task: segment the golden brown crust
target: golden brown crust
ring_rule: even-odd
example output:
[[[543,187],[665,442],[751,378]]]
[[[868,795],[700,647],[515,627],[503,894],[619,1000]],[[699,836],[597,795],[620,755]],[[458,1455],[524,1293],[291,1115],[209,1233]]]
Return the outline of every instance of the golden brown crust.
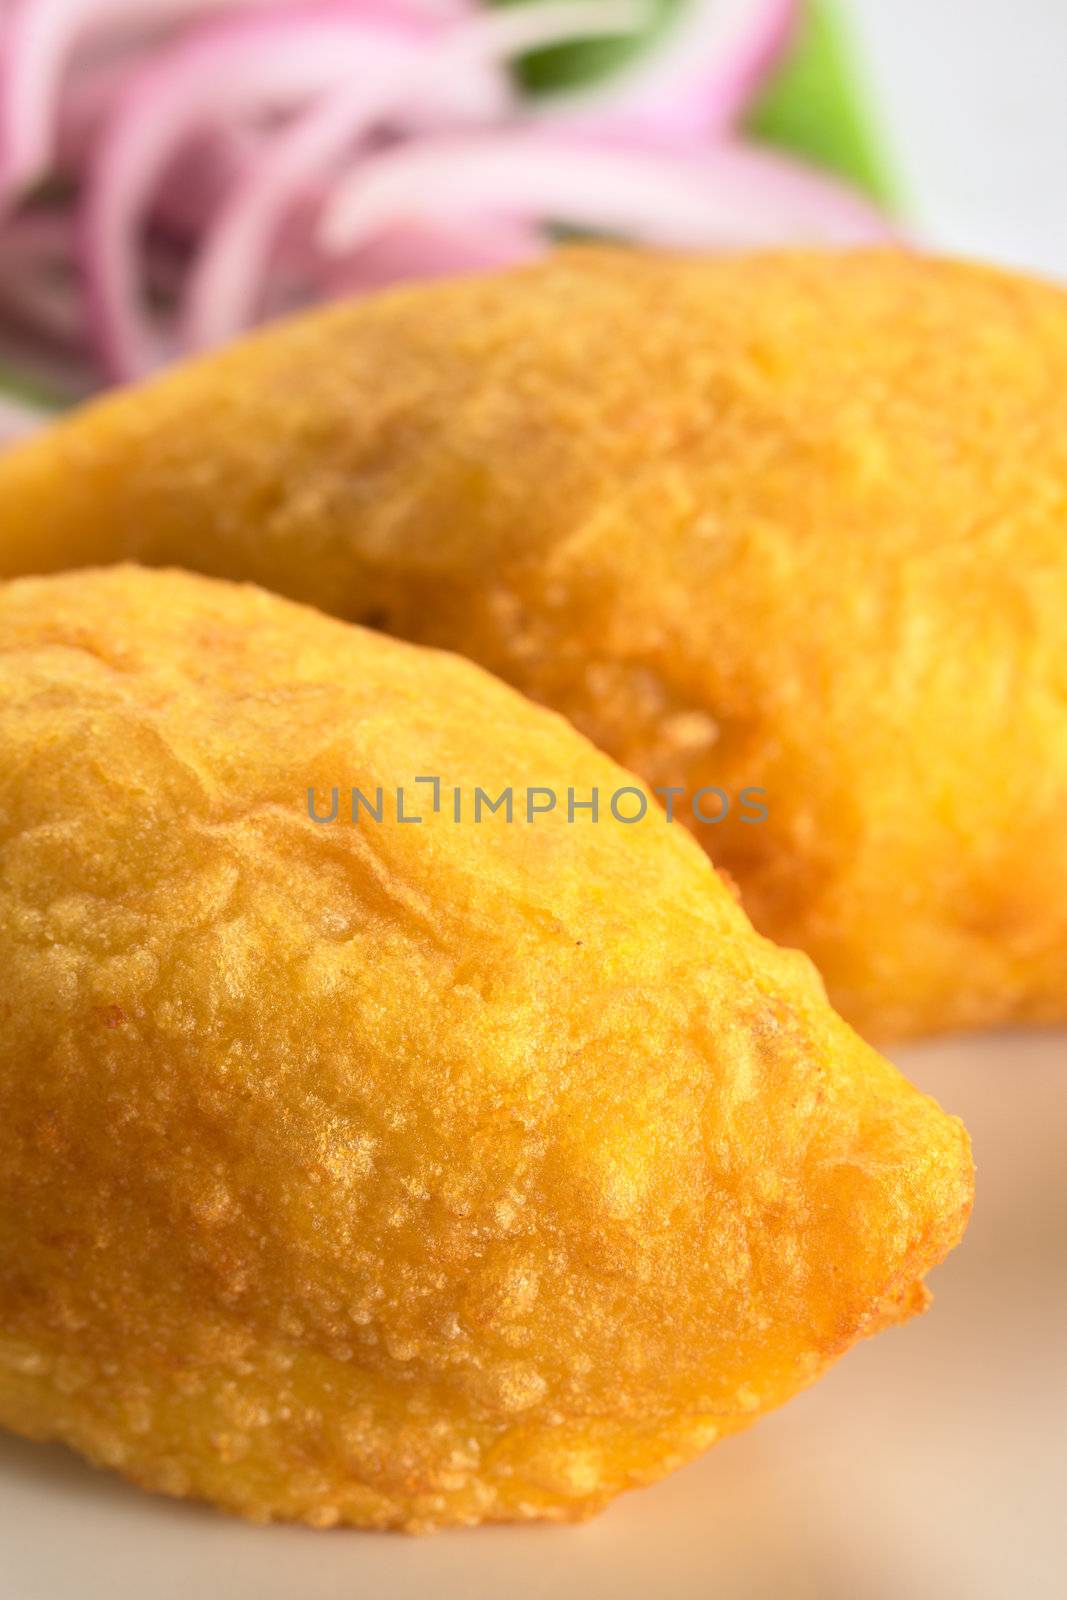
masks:
[[[972,1190],[967,1135],[832,1014],[809,961],[761,940],[685,832],[652,813],[638,825],[449,821],[320,826],[306,814],[306,787],[410,783],[420,773],[490,788],[634,783],[565,724],[466,663],[351,628],[261,592],[184,575],[121,569],[0,585],[0,1423],[35,1437],[58,1437],[153,1489],[203,1497],[250,1516],[421,1528],[487,1520],[585,1517],[622,1489],[652,1480],[796,1392],[859,1336],[918,1309],[921,1278],[960,1236]]]
[[[690,260],[586,250],[502,278],[417,288],[312,315],[96,408],[0,463],[0,571],[46,570],[126,556],[244,578],[413,639],[459,650],[568,716],[608,753],[655,785],[765,787],[770,820],[696,828],[763,931],[814,955],[841,1010],[867,1032],[882,1036],[1064,1016],[1067,999],[1067,545],[1067,300],[1058,291],[1001,274],[892,252]]]

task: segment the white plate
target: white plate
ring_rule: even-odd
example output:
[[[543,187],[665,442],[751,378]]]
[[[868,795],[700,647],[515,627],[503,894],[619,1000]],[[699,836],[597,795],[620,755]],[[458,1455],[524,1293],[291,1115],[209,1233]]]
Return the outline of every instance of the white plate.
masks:
[[[62,1451],[0,1437],[0,1597],[4,1600],[411,1600],[662,1600],[1011,1600],[1062,1600],[1067,1591],[1067,1532],[1063,1523],[1067,1427],[1067,1034],[1042,1034],[929,1046],[896,1055],[910,1077],[966,1118],[979,1164],[978,1203],[965,1243],[934,1276],[935,1305],[927,1315],[861,1346],[800,1399],[657,1487],[621,1498],[601,1519],[577,1528],[484,1529],[417,1540],[403,1536],[251,1527],[196,1506],[151,1498]]]

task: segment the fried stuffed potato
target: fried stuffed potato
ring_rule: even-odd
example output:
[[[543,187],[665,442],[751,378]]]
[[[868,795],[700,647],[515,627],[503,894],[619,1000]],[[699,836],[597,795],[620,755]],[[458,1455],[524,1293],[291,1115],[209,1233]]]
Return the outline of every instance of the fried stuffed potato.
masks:
[[[856,1339],[921,1308],[924,1275],[960,1237],[971,1197],[971,1166],[964,1128],[909,1085],[830,1010],[811,963],[760,938],[691,838],[573,729],[468,663],[354,628],[260,591],[177,573],[118,568],[0,585],[0,1423],[32,1437],[58,1438],[153,1490],[201,1497],[251,1517],[422,1529],[487,1520],[584,1517],[624,1488],[652,1481],[809,1383]],[[627,823],[548,805],[546,790],[626,795]],[[495,800],[513,785],[515,812],[465,810],[477,785]],[[353,786],[381,813],[348,812]]]
[[[246,579],[415,640],[459,650],[568,717],[597,744],[659,789],[721,787],[734,803],[721,823],[693,825],[716,862],[732,874],[760,931],[813,955],[840,1010],[871,1037],[1067,1016],[1067,300],[1059,291],[996,273],[903,254],[775,255],[700,261],[606,252],[574,253],[501,278],[415,288],[312,315],[98,407],[0,462],[0,570],[13,574],[130,557]],[[755,827],[739,796],[761,788],[768,820]]]

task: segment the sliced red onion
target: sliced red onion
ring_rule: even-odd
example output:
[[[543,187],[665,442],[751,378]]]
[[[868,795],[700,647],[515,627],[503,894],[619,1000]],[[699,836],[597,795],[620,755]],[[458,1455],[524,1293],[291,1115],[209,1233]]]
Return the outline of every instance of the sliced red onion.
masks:
[[[349,252],[395,226],[429,222],[446,215],[541,217],[589,232],[677,248],[742,248],[788,243],[854,245],[888,239],[892,230],[874,207],[847,188],[795,162],[758,148],[727,143],[681,153],[551,135],[543,130],[519,129],[477,136],[443,138],[398,147],[367,160],[339,184],[324,210],[318,240],[326,252]]]
[[[649,0],[542,0],[485,12],[477,0],[0,0],[0,208],[51,169],[82,178],[78,240],[45,235],[58,219],[25,208],[0,229],[0,304],[12,314],[0,329],[25,345],[28,361],[57,364],[63,392],[86,387],[84,322],[108,376],[124,381],[151,370],[176,347],[147,308],[147,290],[180,303],[183,343],[196,350],[223,341],[268,311],[314,296],[358,292],[395,281],[485,270],[533,258],[543,250],[549,223],[666,246],[728,248],[803,241],[848,245],[891,236],[882,215],[842,185],[767,151],[722,141],[790,38],[799,0],[690,0],[674,27],[636,63],[594,88],[553,97],[541,107],[521,102],[505,68],[511,56],[576,38],[623,34],[647,22]]]
[[[220,206],[226,202],[234,186],[242,182],[254,162],[258,161],[269,134],[268,128],[249,124],[229,126],[217,126],[191,136],[165,168],[150,200],[151,226],[194,248]]]
[[[123,91],[131,70],[131,59],[124,54],[113,59],[87,64],[76,73],[59,98],[50,135],[49,171],[77,174],[83,169],[105,119]]]
[[[548,95],[535,111],[536,116],[558,122],[561,118],[579,127],[644,128],[678,139],[720,135],[733,126],[786,51],[793,38],[800,13],[800,0],[687,0],[658,41],[629,65],[591,87]]]
[[[74,356],[82,369],[90,357],[84,282],[79,273],[76,229],[68,211],[56,207],[21,211],[0,228],[0,323],[8,339],[27,346],[31,359],[37,346],[47,358]],[[175,301],[183,279],[176,250],[162,238],[152,240],[143,255],[142,274],[152,296]],[[61,384],[63,391],[85,387],[80,374],[76,385]]]
[[[395,78],[399,63],[417,62],[428,48],[426,40],[409,32],[360,22],[338,9],[301,15],[299,8],[204,30],[134,76],[106,128],[89,170],[84,201],[84,249],[95,340],[108,375],[121,381],[150,371],[164,356],[151,324],[142,309],[137,269],[137,245],[142,223],[157,184],[190,138],[224,114],[227,121],[292,110],[346,82],[371,85],[378,77]],[[484,74],[464,84],[473,104],[489,96]]]
[[[455,30],[418,59],[397,59],[393,75],[384,72],[358,90],[346,83],[272,141],[217,216],[206,237],[191,277],[184,323],[184,346],[191,350],[207,349],[235,335],[255,319],[258,296],[273,243],[288,209],[311,184],[329,174],[338,160],[361,138],[388,117],[395,125],[410,122],[414,107],[421,122],[446,122],[464,118],[465,96],[454,106],[452,90],[480,61],[501,62],[532,49],[595,36],[614,36],[641,27],[648,19],[647,3],[633,0],[545,0],[477,17]]]
[[[73,233],[69,216],[59,211],[31,212],[18,216],[0,229],[0,257],[4,269],[0,276],[0,314],[28,337],[43,339],[47,344],[71,350],[85,349],[85,321],[80,290],[74,274]]]
[[[74,280],[52,281],[34,272],[6,271],[0,279],[0,313],[19,327],[23,334],[70,351],[84,351],[85,320],[81,294]]]
[[[11,0],[3,24],[3,56],[0,60],[0,199],[24,191],[46,175],[55,162],[63,77],[84,44],[109,33],[125,38],[139,31],[151,38],[165,28],[198,16],[243,9],[269,11],[275,0]],[[469,14],[471,0],[334,0],[335,9],[359,21],[412,28],[454,20]],[[317,0],[304,0],[310,10]]]
[[[262,4],[264,0],[13,0],[5,30],[3,59],[0,65],[0,193],[8,197],[29,187],[51,169],[54,154],[60,90],[64,70],[83,41],[109,27],[143,26],[153,29],[198,13],[230,7]]]
[[[6,264],[32,256],[49,260],[70,260],[73,256],[75,232],[70,215],[66,210],[50,207],[29,209],[0,223],[0,255]]]
[[[546,237],[535,227],[495,219],[468,226],[464,221],[423,226],[398,227],[382,235],[352,256],[333,263],[321,276],[321,285],[328,295],[368,293],[404,281],[421,281],[502,270],[537,258],[548,248]]]

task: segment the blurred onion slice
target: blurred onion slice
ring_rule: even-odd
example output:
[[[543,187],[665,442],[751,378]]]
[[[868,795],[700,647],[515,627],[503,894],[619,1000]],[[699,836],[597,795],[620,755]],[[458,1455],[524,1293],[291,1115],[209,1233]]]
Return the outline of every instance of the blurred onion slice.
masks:
[[[428,46],[422,36],[359,20],[337,8],[303,16],[297,6],[199,31],[134,74],[108,123],[88,168],[84,201],[84,255],[94,339],[107,375],[121,381],[150,371],[167,356],[142,305],[137,256],[143,223],[159,183],[192,136],[215,124],[290,113],[345,83],[354,95],[383,75],[392,78],[400,67],[420,61]],[[472,104],[500,103],[483,76],[455,88],[470,95]]]
[[[64,73],[82,44],[116,30],[120,38],[139,28],[150,33],[203,12],[260,4],[263,0],[13,0],[5,22],[0,80],[0,199],[12,197],[47,175],[53,165],[59,121],[59,107]]]
[[[487,13],[444,35],[417,58],[402,55],[368,82],[345,82],[269,141],[208,228],[192,273],[185,309],[183,348],[205,350],[230,338],[254,321],[273,246],[292,207],[318,183],[332,177],[340,160],[383,121],[398,127],[421,123],[433,126],[478,119],[477,110],[454,92],[482,64],[501,64],[534,48],[602,35],[613,36],[640,29],[649,19],[646,0],[543,0],[533,4]],[[495,242],[482,249],[475,229],[469,256],[473,263],[496,257]],[[439,251],[431,245],[426,256],[428,275],[439,276]],[[455,258],[455,227],[448,234],[447,257]]]
[[[588,128],[646,129],[683,138],[710,137],[731,129],[790,46],[799,20],[800,0],[680,0],[669,21],[646,51],[615,73],[587,87],[548,95],[539,107],[540,116],[554,121],[563,119]]]
[[[326,252],[349,253],[392,227],[448,216],[542,217],[591,233],[681,248],[743,248],[790,242],[846,246],[886,240],[891,234],[883,214],[844,186],[763,149],[731,142],[683,150],[554,134],[546,130],[518,129],[471,136],[419,141],[368,158],[339,183],[324,209],[318,240]]]
[[[68,391],[84,392],[87,381],[135,379],[182,351],[208,349],[279,309],[403,279],[481,270],[536,257],[560,227],[655,245],[712,249],[809,242],[846,245],[887,238],[889,228],[875,208],[834,180],[733,138],[737,122],[791,38],[801,0],[678,0],[665,27],[651,26],[660,0],[534,0],[502,6],[487,0],[0,0],[0,343],[70,365]],[[522,95],[509,67],[529,50],[628,33],[650,40],[635,60],[593,87],[536,101]],[[40,179],[62,179],[45,194],[27,197]]]

